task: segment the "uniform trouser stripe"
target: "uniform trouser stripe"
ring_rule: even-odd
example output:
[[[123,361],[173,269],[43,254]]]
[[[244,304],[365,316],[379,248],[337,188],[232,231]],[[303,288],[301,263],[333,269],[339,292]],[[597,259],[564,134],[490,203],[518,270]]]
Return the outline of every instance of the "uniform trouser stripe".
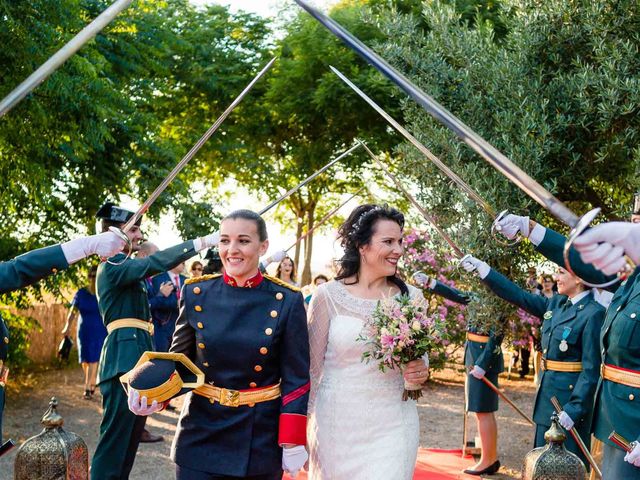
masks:
[[[130,411],[128,407],[127,397],[118,379],[114,379],[100,383],[100,388],[103,398],[103,415],[100,427],[100,436],[92,462],[91,469],[91,480],[121,480],[128,479],[134,462],[138,446],[146,420],[145,416],[137,416]]]

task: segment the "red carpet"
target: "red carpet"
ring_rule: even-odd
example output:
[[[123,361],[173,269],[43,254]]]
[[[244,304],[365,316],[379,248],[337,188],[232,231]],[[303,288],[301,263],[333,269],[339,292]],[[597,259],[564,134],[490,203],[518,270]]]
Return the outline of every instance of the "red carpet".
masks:
[[[418,454],[416,465],[416,470],[414,476],[414,480],[470,480],[477,479],[480,477],[463,474],[461,471],[475,464],[473,457],[469,456],[461,458],[461,450],[428,449],[420,448]],[[302,472],[296,476],[296,480],[308,480],[306,472]],[[291,480],[289,476],[285,475],[283,479]]]

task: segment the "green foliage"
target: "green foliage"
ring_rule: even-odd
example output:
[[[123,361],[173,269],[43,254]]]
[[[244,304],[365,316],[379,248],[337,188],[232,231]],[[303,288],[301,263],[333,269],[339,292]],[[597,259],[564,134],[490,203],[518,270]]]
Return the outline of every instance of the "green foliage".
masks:
[[[95,210],[107,199],[117,200],[124,194],[141,200],[146,198],[255,74],[256,68],[263,64],[270,32],[265,20],[246,14],[232,15],[227,8],[215,5],[198,10],[186,0],[164,1],[138,0],[2,119],[0,134],[0,191],[4,192],[0,212],[0,258],[5,259],[38,247],[93,232]],[[113,2],[104,0],[89,0],[84,2],[35,0],[31,2],[0,2],[3,21],[0,25],[0,42],[11,47],[0,50],[0,65],[3,75],[0,97],[10,91],[89,22]],[[251,98],[247,98],[150,210],[149,217],[157,219],[162,210],[173,209],[182,233],[187,238],[212,231],[217,225],[215,214],[194,203],[208,199],[194,199],[190,183],[215,169],[220,157],[230,158],[242,149],[238,144],[240,119],[251,112]],[[78,283],[75,269],[43,281],[44,288],[57,294],[61,285]],[[20,293],[3,297],[7,303],[28,302]],[[203,176],[220,181],[220,173]]]
[[[42,331],[39,323],[33,318],[16,315],[6,310],[2,310],[1,314],[10,332],[10,338],[8,356],[10,360],[12,370],[19,370],[27,367],[30,363],[27,353],[30,347],[29,338],[30,334],[36,331]]]
[[[577,213],[601,206],[608,219],[628,216],[631,195],[638,186],[639,134],[640,76],[639,35],[640,3],[633,1],[598,0],[593,2],[554,0],[543,2],[529,1],[509,2],[511,15],[502,17],[508,32],[500,42],[495,42],[495,32],[490,21],[470,28],[461,21],[462,15],[445,1],[425,2],[421,20],[429,28],[421,28],[412,16],[390,11],[379,20],[388,39],[378,44],[380,53],[404,72],[423,89],[527,172]],[[401,160],[397,166],[405,175],[419,181],[421,200],[436,214],[441,226],[448,228],[463,249],[486,260],[512,278],[523,278],[525,266],[535,263],[532,249],[526,244],[509,250],[496,244],[488,234],[490,219],[411,146],[403,146],[397,153]],[[416,136],[499,211],[506,208],[521,214],[528,214],[545,224],[566,231],[559,223],[457,139],[412,101],[403,104],[405,119]],[[487,318],[498,319],[505,305],[495,299],[487,308]]]

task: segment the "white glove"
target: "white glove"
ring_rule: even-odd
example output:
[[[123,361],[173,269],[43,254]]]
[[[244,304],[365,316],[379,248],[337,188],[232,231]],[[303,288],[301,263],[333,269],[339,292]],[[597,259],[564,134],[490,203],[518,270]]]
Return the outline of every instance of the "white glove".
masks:
[[[293,478],[295,478],[298,473],[304,466],[308,459],[308,453],[304,445],[300,445],[288,448],[283,448],[282,465],[283,470]]]
[[[200,237],[194,240],[194,249],[199,252],[205,249],[214,247],[218,245],[220,239],[220,235],[217,231],[203,237]]]
[[[586,263],[590,263],[607,275],[611,275],[623,270],[626,263],[624,255],[628,255],[636,265],[640,260],[640,224],[624,222],[609,222],[594,227],[585,232],[576,239],[574,243],[575,248],[579,251],[582,259]]]
[[[141,397],[138,391],[129,387],[128,394],[128,405],[130,410],[136,415],[143,416],[147,416],[162,410],[162,405],[159,405],[155,399],[149,407],[147,404],[147,397],[145,396]]]
[[[273,262],[280,262],[285,259],[288,255],[287,252],[283,250],[279,250],[272,254],[269,259],[270,259],[270,263]]]
[[[563,428],[567,430],[571,430],[574,426],[574,422],[568,414],[564,411],[562,411],[559,415],[558,419],[560,424]]]
[[[77,239],[61,244],[64,255],[68,263],[72,264],[93,254],[96,254],[103,258],[109,258],[120,252],[124,249],[126,242],[115,233],[110,231]]]
[[[525,237],[529,236],[529,216],[520,216],[511,214],[507,214],[494,222],[495,229],[508,239],[511,240],[515,239],[520,232]]]
[[[640,443],[636,443],[632,451],[627,453],[624,458],[624,461],[628,462],[636,467],[640,467]]]
[[[433,279],[428,275],[421,271],[415,272],[412,276],[414,283],[418,286],[422,288],[428,288],[432,289],[435,284],[435,279]]]
[[[474,365],[472,369],[469,373],[474,377],[479,380],[480,380],[485,376],[486,372],[485,370],[477,365]]]
[[[474,257],[470,255],[466,255],[460,262],[461,267],[466,271],[470,273],[476,270],[481,279],[484,279],[489,273],[491,269],[489,265],[485,262]]]

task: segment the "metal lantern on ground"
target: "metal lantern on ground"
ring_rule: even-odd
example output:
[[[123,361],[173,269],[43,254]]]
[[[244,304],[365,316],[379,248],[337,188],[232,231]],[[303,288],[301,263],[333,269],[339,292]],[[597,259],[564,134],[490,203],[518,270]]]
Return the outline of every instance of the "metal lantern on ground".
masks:
[[[567,437],[557,423],[558,417],[554,414],[551,419],[551,427],[545,433],[546,446],[533,449],[526,455],[523,467],[522,480],[585,480],[587,475],[585,467],[579,457],[568,451],[563,444]]]
[[[88,450],[84,441],[74,433],[65,431],[62,427],[64,420],[56,411],[58,401],[53,397],[41,421],[44,426],[44,430],[40,434],[30,438],[20,447],[16,456],[14,468],[14,480],[89,480]]]

